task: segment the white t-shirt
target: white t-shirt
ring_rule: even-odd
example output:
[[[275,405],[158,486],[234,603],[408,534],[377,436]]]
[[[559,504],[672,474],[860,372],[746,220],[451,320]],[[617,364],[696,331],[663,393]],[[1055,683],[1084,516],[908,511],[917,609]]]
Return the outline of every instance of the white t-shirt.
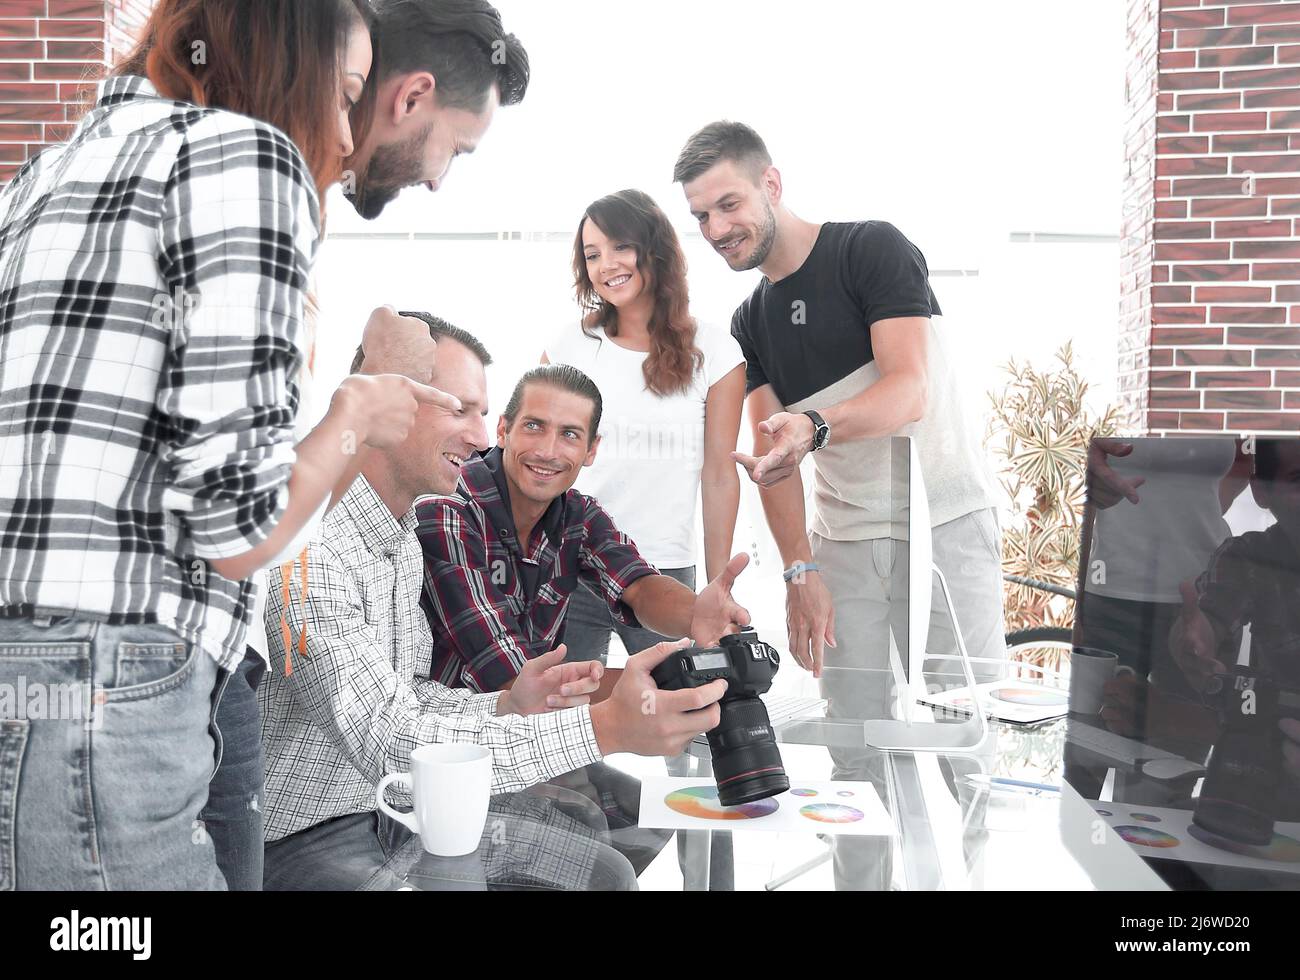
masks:
[[[739,346],[726,330],[700,323],[695,343],[703,355],[703,365],[686,391],[664,398],[647,391],[642,367],[648,354],[623,348],[602,333],[591,339],[575,324],[546,347],[549,361],[572,365],[590,376],[602,393],[603,413],[599,433],[602,438],[594,465],[582,471],[575,486],[580,492],[595,497],[650,564],[663,568],[683,568],[697,564],[695,530],[704,453],[705,409],[710,387],[745,361]]]

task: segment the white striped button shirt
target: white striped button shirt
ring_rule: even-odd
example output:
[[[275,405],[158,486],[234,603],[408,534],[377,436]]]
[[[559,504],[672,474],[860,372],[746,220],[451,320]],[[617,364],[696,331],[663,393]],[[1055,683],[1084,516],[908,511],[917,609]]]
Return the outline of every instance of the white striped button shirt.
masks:
[[[303,601],[299,566],[292,572],[290,601],[285,609],[281,569],[269,574],[266,620],[272,667],[259,689],[265,756],[265,834],[271,842],[335,817],[376,810],[375,787],[385,774],[410,770],[410,752],[421,744],[470,741],[493,751],[493,793],[514,792],[601,760],[587,706],[525,717],[494,715],[499,694],[448,688],[430,678],[433,637],[420,603],[424,564],[413,507],[398,521],[364,477],[360,477],[325,520],[307,550],[308,591]],[[286,677],[282,611],[292,632],[292,671]],[[409,793],[394,787],[391,800],[409,805]],[[306,625],[306,657],[298,656],[298,636]]]
[[[284,509],[293,451],[304,298],[320,230],[314,180],[289,137],[263,122],[161,98],[145,79],[119,76],[103,82],[97,103],[66,144],[47,150],[26,165],[0,197],[0,616],[70,616],[115,624],[162,623],[228,667],[243,657],[253,586],[221,579],[206,562],[242,554],[266,539]]]

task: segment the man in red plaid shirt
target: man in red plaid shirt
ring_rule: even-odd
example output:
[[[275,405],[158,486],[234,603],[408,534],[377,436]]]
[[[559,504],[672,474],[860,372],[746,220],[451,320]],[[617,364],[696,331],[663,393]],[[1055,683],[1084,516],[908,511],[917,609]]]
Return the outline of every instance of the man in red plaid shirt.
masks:
[[[571,489],[582,468],[595,460],[602,405],[600,391],[585,374],[567,365],[547,365],[528,372],[519,383],[497,427],[498,446],[481,458],[464,464],[456,495],[429,497],[416,504],[417,532],[425,558],[424,606],[435,638],[431,678],[449,686],[485,692],[509,689],[525,663],[562,645],[565,614],[571,594],[584,583],[605,600],[618,621],[675,637],[690,637],[701,645],[713,645],[723,635],[749,623],[750,615],[731,598],[731,586],[749,559],[741,553],[699,594],[651,567],[595,500]]]

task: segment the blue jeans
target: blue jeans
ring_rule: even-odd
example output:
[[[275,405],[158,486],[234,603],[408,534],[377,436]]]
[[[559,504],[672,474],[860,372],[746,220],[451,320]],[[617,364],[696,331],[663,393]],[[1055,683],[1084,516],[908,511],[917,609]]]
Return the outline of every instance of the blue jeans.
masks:
[[[81,890],[220,890],[225,886],[211,841],[198,820],[213,770],[213,741],[208,728],[217,669],[212,657],[161,625],[113,626],[79,619],[0,619],[0,889]]]
[[[394,844],[399,843],[402,828],[383,817],[376,810],[331,819],[265,845],[264,888],[268,891],[336,891],[360,889],[374,878],[382,869]],[[395,877],[390,884],[393,891],[402,885]]]
[[[583,585],[571,597],[565,616],[564,641],[567,647],[566,661],[607,660],[611,634],[617,632],[629,654],[635,654],[670,638],[648,629],[631,627],[615,622],[606,603]],[[710,863],[710,890],[732,891],[734,880],[733,849],[731,835],[725,832],[709,832],[711,836]],[[663,573],[695,591],[696,567],[661,569]],[[689,760],[685,755],[666,760],[670,776],[689,775]],[[678,839],[679,863],[684,861],[686,844],[680,833]]]
[[[217,745],[217,769],[210,783],[208,801],[201,813],[201,818],[216,848],[216,860],[231,891],[262,891],[264,856],[264,817],[262,806],[264,783],[264,761],[259,710],[256,691],[265,673],[265,663],[251,648],[233,672],[222,672],[213,697],[213,727]]]

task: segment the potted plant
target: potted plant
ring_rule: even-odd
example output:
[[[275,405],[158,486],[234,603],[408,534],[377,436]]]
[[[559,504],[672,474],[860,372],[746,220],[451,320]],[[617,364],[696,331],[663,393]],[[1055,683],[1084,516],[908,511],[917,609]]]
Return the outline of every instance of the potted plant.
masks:
[[[1084,502],[1087,448],[1093,436],[1113,436],[1121,425],[1121,409],[1109,405],[1098,414],[1087,405],[1088,385],[1076,368],[1072,344],[1067,343],[1056,353],[1054,366],[1046,372],[1011,359],[1004,368],[1010,380],[1001,391],[989,392],[992,411],[985,444],[998,462],[998,478],[1005,495],[1002,565],[1005,581],[1005,623],[1014,657],[1025,662],[1058,671],[1064,666],[1074,614],[1074,600]],[[1045,638],[1053,645],[1033,645]]]

